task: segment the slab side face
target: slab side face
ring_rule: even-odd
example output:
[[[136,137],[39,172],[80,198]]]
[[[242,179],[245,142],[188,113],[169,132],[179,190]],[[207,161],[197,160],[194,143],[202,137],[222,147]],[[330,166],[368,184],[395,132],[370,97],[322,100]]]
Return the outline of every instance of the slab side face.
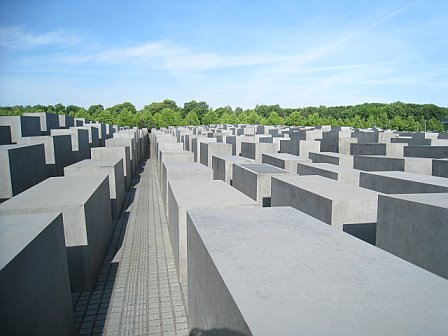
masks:
[[[448,328],[446,321],[448,314],[448,284],[445,280],[377,248],[371,246],[291,208],[263,208],[259,209],[234,209],[190,212],[189,231],[192,235],[189,246],[197,261],[189,266],[189,275],[197,282],[189,290],[190,327],[205,330],[229,328],[247,334],[243,320],[253,335],[446,335]],[[219,276],[225,285],[228,294],[213,282]],[[238,308],[229,319],[229,310],[234,309],[232,299]],[[205,253],[209,256],[198,256]]]
[[[1,335],[73,335],[73,317],[66,255],[64,243],[64,233],[61,214],[47,213],[45,214],[6,216],[0,217],[0,309],[2,315],[0,329]]]
[[[379,195],[377,234],[377,246],[393,254],[440,276],[448,279],[448,230],[448,194],[417,194],[413,195]]]

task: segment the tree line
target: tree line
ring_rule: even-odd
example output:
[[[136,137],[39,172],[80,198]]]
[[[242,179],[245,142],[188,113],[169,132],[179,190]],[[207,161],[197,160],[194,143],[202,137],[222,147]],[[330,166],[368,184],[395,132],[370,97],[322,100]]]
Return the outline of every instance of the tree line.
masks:
[[[78,118],[84,118],[95,121],[123,126],[155,128],[173,126],[246,123],[251,124],[300,126],[319,126],[323,125],[342,126],[348,126],[359,128],[379,127],[404,131],[445,131],[441,120],[448,117],[448,108],[437,106],[433,104],[415,104],[396,102],[388,104],[378,103],[368,103],[350,106],[337,106],[329,107],[325,106],[297,108],[283,108],[278,105],[258,105],[252,109],[233,108],[229,106],[213,109],[206,102],[193,100],[186,103],[182,106],[178,106],[175,101],[167,99],[160,102],[153,102],[139,110],[129,101],[106,108],[99,104],[86,108],[73,105],[65,106],[61,104],[52,105],[16,106],[0,107],[0,115],[20,115],[26,112],[43,112],[63,114]]]

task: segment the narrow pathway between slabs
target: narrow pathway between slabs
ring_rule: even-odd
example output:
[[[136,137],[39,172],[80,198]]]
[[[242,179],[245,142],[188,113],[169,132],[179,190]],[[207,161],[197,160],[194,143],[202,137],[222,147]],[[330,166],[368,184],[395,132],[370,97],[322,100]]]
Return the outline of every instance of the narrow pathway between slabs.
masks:
[[[177,277],[157,173],[156,159],[149,159],[140,167],[133,182],[133,188],[127,195],[124,210],[116,226],[112,240],[94,290],[90,292],[72,293],[75,324],[75,334],[80,335],[188,335],[188,326],[186,301]]]

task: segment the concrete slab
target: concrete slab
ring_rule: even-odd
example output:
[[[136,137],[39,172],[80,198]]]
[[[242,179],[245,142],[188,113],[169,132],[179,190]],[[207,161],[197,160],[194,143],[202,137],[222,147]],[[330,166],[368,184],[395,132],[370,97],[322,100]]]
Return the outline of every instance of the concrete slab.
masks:
[[[231,209],[188,212],[188,244],[189,322],[190,328],[205,332],[211,331],[228,335],[405,335],[445,335],[448,330],[446,319],[448,315],[448,285],[447,281],[383,251],[336,230],[311,217],[291,208],[263,208],[259,209]]]
[[[168,189],[169,209],[168,228],[171,240],[176,267],[178,271],[179,279],[182,282],[187,281],[187,242],[186,211],[196,209],[218,209],[236,207],[256,207],[259,205],[254,201],[222,181],[198,181],[170,181]]]
[[[54,136],[44,136],[28,137],[24,137],[20,139],[18,144],[22,145],[26,145],[43,144],[45,151],[45,161],[47,166],[48,176],[62,176],[64,167],[70,165],[73,161],[73,156],[71,140],[71,135],[56,135]]]
[[[88,126],[91,124],[85,124],[82,126],[76,126],[82,129],[88,130],[89,136],[89,142],[90,148],[93,148],[100,147],[99,131],[98,128]]]
[[[232,185],[238,190],[256,201],[262,206],[268,207],[271,206],[271,177],[279,175],[291,174],[287,171],[267,164],[260,164],[255,163],[251,164],[233,164],[233,181]]]
[[[158,168],[159,178],[161,178],[161,173],[163,165],[166,162],[194,162],[194,155],[192,152],[188,151],[181,150],[181,151],[162,150],[159,152],[160,156]]]
[[[75,122],[73,117],[67,115],[63,115],[59,114],[58,116],[59,120],[59,127],[69,129],[67,128],[73,127],[75,126]]]
[[[130,149],[127,145],[122,147],[109,147],[91,148],[91,155],[92,159],[96,160],[107,159],[120,159],[123,161],[124,183],[125,189],[126,191],[130,190],[132,179],[132,172],[130,156]]]
[[[63,223],[61,213],[49,213],[45,214],[6,216],[0,216],[0,302],[1,322],[0,331],[2,335],[73,335],[73,318],[67,262],[65,251]]]
[[[441,158],[448,158],[448,146],[407,146],[404,150],[404,156],[407,157],[411,157],[432,158],[438,159]]]
[[[265,154],[262,154],[262,163],[266,163],[279,168],[284,169],[292,173],[297,173],[297,163],[302,162],[307,163],[311,163],[311,160],[308,158],[290,154],[288,153],[269,153]]]
[[[377,155],[397,157],[404,157],[404,148],[407,147],[406,144],[394,143],[395,144],[389,143],[364,143],[360,144],[356,143],[350,145],[350,155]]]
[[[380,155],[376,156],[354,156],[354,168],[365,171],[403,171],[413,173],[428,175],[432,175],[432,159],[426,158],[413,158],[397,157],[383,156]]]
[[[429,194],[388,195],[380,195],[378,207],[377,242],[378,247],[442,277],[448,280],[448,193]]]
[[[448,177],[448,159],[434,159],[432,165],[432,175],[435,176],[444,177]]]
[[[134,176],[137,166],[138,162],[137,161],[136,146],[135,141],[134,139],[124,138],[109,138],[111,139],[106,139],[105,143],[105,147],[125,147],[125,146],[129,147],[130,158],[131,164],[131,170],[132,176]]]
[[[168,191],[168,184],[170,181],[183,180],[213,180],[213,170],[199,163],[195,162],[165,162],[162,166],[161,183],[161,187],[162,197],[165,207],[167,217],[169,217],[168,208],[169,208]]]
[[[24,113],[23,116],[38,118],[39,118],[40,124],[41,135],[50,135],[50,130],[60,128],[59,123],[59,114],[40,112],[34,112],[32,113]]]
[[[448,180],[444,178],[404,172],[391,171],[389,172],[360,172],[360,187],[373,190],[387,194],[403,194],[426,193],[448,193]]]
[[[48,176],[45,160],[45,152],[43,143],[33,145],[4,145],[0,146],[0,201],[8,199],[45,180]]]
[[[90,153],[89,134],[88,130],[76,127],[72,127],[68,129],[61,129],[51,130],[51,136],[64,135],[71,135],[72,153],[72,163],[80,161],[86,159],[90,159]]]
[[[277,144],[265,143],[254,143],[242,142],[241,145],[241,156],[249,158],[254,160],[258,163],[262,163],[262,155],[266,153],[278,153],[278,148]]]
[[[191,150],[194,154],[194,158],[195,162],[200,162],[201,154],[201,148],[200,144],[203,143],[216,143],[218,139],[214,138],[205,138],[207,137],[201,138],[197,138],[197,137],[192,139]]]
[[[315,152],[310,152],[309,154],[309,158],[311,159],[313,163],[327,163],[337,165],[348,168],[353,168],[353,160],[354,156],[347,154],[336,153],[326,152],[317,153]]]
[[[109,178],[109,185],[112,219],[118,219],[122,209],[125,197],[124,171],[122,158],[111,158],[107,159],[96,159],[84,160],[64,168],[64,175],[69,176],[104,175],[106,174]]]
[[[291,206],[324,222],[340,230],[342,230],[371,244],[375,244],[375,235],[376,229],[378,193],[352,185],[313,175],[309,176],[300,176],[290,175],[272,177],[272,206]]]
[[[251,159],[239,156],[229,155],[231,156],[218,156],[212,156],[213,180],[221,180],[232,185],[233,171],[233,164],[240,163],[255,163],[255,161]]]
[[[0,215],[11,215],[56,212],[63,212],[64,232],[71,290],[75,292],[79,291],[92,290],[111,237],[113,228],[111,216],[108,176],[103,176],[87,176],[52,177],[23,192],[0,205]]]
[[[311,175],[317,175],[331,179],[341,182],[350,184],[355,186],[359,186],[359,182],[360,170],[349,168],[339,166],[327,163],[297,163],[297,173],[302,176]]]
[[[11,131],[11,127],[9,126],[0,126],[0,145],[5,145],[12,144]]]
[[[201,148],[200,153],[200,163],[211,168],[212,168],[212,157],[215,156],[221,156],[219,155],[227,156],[231,156],[232,154],[232,146],[231,144],[219,143],[200,143]]]
[[[39,118],[23,116],[0,116],[0,126],[9,126],[11,133],[11,138],[12,142],[17,144],[19,140],[23,137],[37,136],[41,136],[40,124],[40,120]]]

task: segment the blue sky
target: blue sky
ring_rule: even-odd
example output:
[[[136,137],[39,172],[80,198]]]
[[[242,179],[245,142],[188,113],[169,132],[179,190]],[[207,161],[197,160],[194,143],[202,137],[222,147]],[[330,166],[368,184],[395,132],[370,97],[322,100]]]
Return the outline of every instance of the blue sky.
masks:
[[[258,1],[242,0],[214,1],[160,0],[98,1],[0,0],[0,105],[73,104],[86,107],[98,103],[109,106],[129,100],[139,108],[151,102],[172,99],[180,105],[189,100],[205,100],[213,107],[229,105],[251,108],[258,104],[279,104],[284,107],[345,105],[367,102],[387,102],[400,101],[448,106],[448,0],[375,0]]]

